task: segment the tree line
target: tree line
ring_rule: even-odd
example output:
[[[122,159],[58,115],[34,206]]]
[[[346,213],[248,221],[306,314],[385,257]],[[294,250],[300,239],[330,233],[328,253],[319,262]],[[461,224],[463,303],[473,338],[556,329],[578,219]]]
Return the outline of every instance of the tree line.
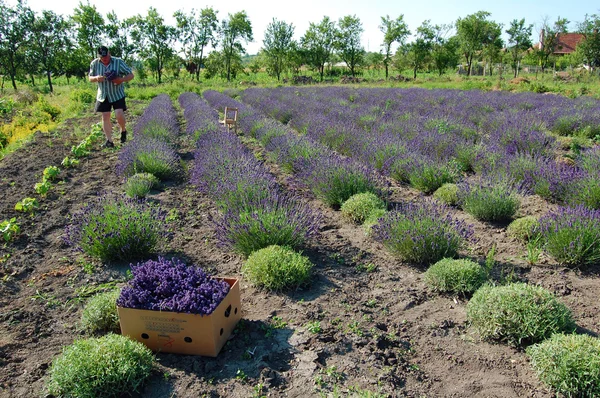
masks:
[[[108,44],[113,55],[121,57],[134,68],[142,81],[151,73],[160,84],[167,69],[178,77],[182,66],[199,81],[202,74],[207,77],[221,76],[229,81],[245,69],[241,58],[246,52],[245,45],[254,40],[252,24],[245,11],[238,11],[219,21],[218,11],[211,7],[186,12],[182,10],[174,12],[175,26],[169,26],[155,8],[150,7],[145,14],[120,20],[114,11],[103,17],[93,5],[80,3],[71,16],[63,16],[47,10],[36,13],[21,0],[13,8],[0,0],[0,71],[3,86],[8,78],[16,91],[18,82],[35,83],[35,76],[44,75],[52,92],[52,77],[84,78],[100,44]],[[489,12],[479,11],[449,24],[435,25],[426,19],[416,30],[411,43],[406,40],[412,35],[402,15],[393,18],[388,15],[381,17],[379,28],[383,35],[380,52],[366,52],[361,44],[361,37],[364,30],[360,18],[355,15],[347,15],[335,21],[326,16],[321,21],[312,23],[298,42],[294,39],[295,29],[293,24],[275,19],[266,27],[262,48],[250,67],[254,70],[263,69],[278,80],[286,73],[298,74],[304,65],[316,70],[323,81],[327,65],[336,60],[342,60],[353,77],[365,69],[385,69],[386,80],[390,69],[411,70],[415,78],[418,71],[434,71],[441,74],[464,62],[468,76],[472,74],[474,63],[481,61],[488,65],[500,63],[510,65],[516,78],[523,58],[540,66],[544,70],[555,61],[553,57],[558,45],[557,34],[566,32],[569,21],[559,17],[555,23],[542,22],[543,47],[534,49],[531,39],[533,24],[526,24],[525,19],[514,19],[506,29],[507,43],[502,39],[503,25],[492,20]],[[600,16],[593,14],[578,24],[578,31],[584,38],[568,62],[600,67]]]

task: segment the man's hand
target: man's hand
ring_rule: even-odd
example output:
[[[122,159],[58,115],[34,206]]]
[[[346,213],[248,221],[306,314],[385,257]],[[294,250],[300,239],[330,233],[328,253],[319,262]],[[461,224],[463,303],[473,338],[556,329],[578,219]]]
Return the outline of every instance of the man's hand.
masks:
[[[123,77],[118,77],[114,79],[113,78],[112,82],[114,85],[118,85],[123,83],[125,81]]]

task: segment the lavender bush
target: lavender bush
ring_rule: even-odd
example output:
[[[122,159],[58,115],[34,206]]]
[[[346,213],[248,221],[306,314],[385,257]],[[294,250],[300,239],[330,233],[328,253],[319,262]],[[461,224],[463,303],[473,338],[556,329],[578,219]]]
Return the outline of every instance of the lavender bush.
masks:
[[[459,185],[458,196],[458,202],[462,209],[473,216],[477,219],[483,221],[502,221],[511,219],[519,208],[520,202],[516,194],[509,186],[502,184],[495,184],[484,181],[479,181],[471,183],[464,183]]]
[[[167,143],[161,140],[153,138],[136,138],[130,142],[120,151],[117,166],[117,174],[127,176],[144,172],[152,174],[161,180],[173,178],[180,172],[180,160],[178,155],[174,148]]]
[[[150,254],[157,244],[169,236],[165,227],[165,212],[158,207],[143,200],[132,199],[124,196],[105,194],[93,199],[79,211],[73,215],[66,229],[65,243],[74,247],[92,256],[97,257],[104,261],[117,260],[126,260],[143,258]]]
[[[562,207],[540,218],[540,225],[539,229],[544,250],[562,264],[569,266],[580,266],[600,262],[600,210],[595,210],[580,205],[573,207]]]
[[[309,237],[316,235],[320,222],[320,216],[316,215],[309,207],[298,202],[288,195],[273,192],[270,197],[251,203],[246,203],[243,208],[231,208],[224,214],[222,219],[216,222],[217,236],[220,244],[246,256],[257,250],[273,245],[288,246],[295,248],[301,247]]]
[[[472,228],[463,222],[453,218],[448,207],[429,200],[424,200],[417,203],[407,203],[399,205],[395,210],[388,213],[372,229],[373,237],[387,247],[391,252],[402,260],[410,262],[428,264],[435,262],[443,258],[456,256],[465,243],[465,240],[473,236]]]
[[[148,138],[158,138],[163,141],[171,143],[175,142],[179,133],[179,124],[177,118],[177,112],[168,94],[158,94],[145,109],[143,114],[137,121],[134,127],[134,137],[143,139]]]
[[[207,274],[200,268],[193,265],[188,266],[177,258],[169,259],[159,257],[158,260],[149,260],[131,267],[133,277],[122,290],[117,302],[118,306],[128,308],[207,315],[211,314],[227,295],[231,286],[225,281],[216,279]]]

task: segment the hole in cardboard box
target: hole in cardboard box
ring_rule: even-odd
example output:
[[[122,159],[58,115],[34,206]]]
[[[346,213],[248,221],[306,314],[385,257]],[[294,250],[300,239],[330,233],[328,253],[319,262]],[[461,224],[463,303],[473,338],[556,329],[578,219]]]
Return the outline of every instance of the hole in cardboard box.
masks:
[[[234,310],[234,314],[237,314],[238,311],[237,306]]]
[[[220,336],[222,336],[224,331],[224,330],[222,327],[220,330]]]
[[[143,339],[149,339],[149,335],[145,333],[142,333],[141,336]]]
[[[229,305],[225,311],[225,317],[229,317],[231,312],[231,305]]]
[[[188,337],[184,337],[184,341],[187,343],[191,343],[192,342],[192,338]]]

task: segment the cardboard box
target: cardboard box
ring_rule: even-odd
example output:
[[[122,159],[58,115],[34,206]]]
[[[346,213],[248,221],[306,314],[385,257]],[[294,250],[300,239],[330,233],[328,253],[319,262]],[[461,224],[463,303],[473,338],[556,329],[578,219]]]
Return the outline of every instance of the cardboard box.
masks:
[[[154,351],[216,357],[228,339],[241,317],[241,304],[238,278],[221,278],[230,285],[230,291],[211,315],[201,315],[162,311],[156,311],[117,307],[120,321],[121,333],[144,344]]]

